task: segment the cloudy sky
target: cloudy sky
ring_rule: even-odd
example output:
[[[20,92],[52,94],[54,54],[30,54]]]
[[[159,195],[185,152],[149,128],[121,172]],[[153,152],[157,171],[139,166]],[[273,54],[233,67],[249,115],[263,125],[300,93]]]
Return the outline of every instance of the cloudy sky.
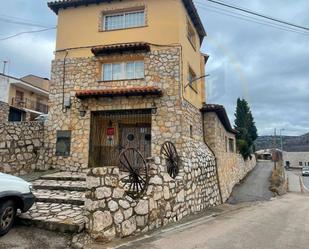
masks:
[[[297,33],[302,31],[285,31],[287,26],[274,28],[275,23],[261,19],[248,19],[244,13],[238,12],[210,3],[205,0],[194,0],[208,35],[203,44],[202,51],[210,55],[206,71],[211,75],[207,80],[207,102],[224,104],[233,123],[236,97],[243,97],[247,99],[252,109],[260,135],[273,134],[274,128],[285,129],[282,134],[298,135],[309,132],[309,32],[302,34]],[[0,60],[10,60],[7,73],[19,77],[30,73],[45,77],[50,77],[50,64],[55,46],[55,30],[38,33],[27,34],[6,40],[1,39],[24,31],[35,30],[56,26],[56,16],[46,6],[46,0],[9,0],[11,1],[0,1]],[[309,1],[305,0],[251,0],[225,0],[225,2],[304,26],[309,27]],[[30,27],[29,23],[39,25]],[[2,62],[1,62],[0,67],[2,73]]]

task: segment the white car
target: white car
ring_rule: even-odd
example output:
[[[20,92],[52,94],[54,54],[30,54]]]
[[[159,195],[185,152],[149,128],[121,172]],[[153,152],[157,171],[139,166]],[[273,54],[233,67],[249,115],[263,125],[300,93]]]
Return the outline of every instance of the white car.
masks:
[[[32,193],[32,185],[21,178],[6,174],[0,173],[0,236],[6,234],[11,228],[14,222],[18,208],[21,212],[25,212],[29,210],[35,201],[35,197]]]
[[[302,170],[302,176],[309,176],[309,167],[303,167]]]

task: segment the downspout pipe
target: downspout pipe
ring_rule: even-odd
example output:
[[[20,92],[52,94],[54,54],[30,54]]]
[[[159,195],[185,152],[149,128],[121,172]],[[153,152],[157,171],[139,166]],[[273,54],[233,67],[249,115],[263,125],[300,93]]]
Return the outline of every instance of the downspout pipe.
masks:
[[[66,59],[68,55],[69,52],[67,50],[65,51],[66,53],[64,57],[63,64],[63,72],[62,87],[62,112],[65,113],[66,113],[66,109],[64,105],[65,99],[65,85],[66,69]]]

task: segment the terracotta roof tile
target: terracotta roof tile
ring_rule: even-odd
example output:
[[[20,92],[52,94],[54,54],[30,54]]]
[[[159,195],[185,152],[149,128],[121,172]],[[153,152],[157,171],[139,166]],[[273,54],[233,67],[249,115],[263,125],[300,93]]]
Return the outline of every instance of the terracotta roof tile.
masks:
[[[92,53],[95,55],[100,55],[107,54],[115,52],[120,52],[136,50],[142,51],[140,50],[149,51],[150,51],[150,46],[148,43],[140,42],[136,42],[134,43],[123,43],[107,45],[95,47],[91,49]]]
[[[143,87],[134,87],[116,88],[106,89],[86,90],[81,90],[76,92],[76,97],[81,99],[93,97],[107,97],[128,96],[136,96],[155,95],[160,96],[162,95],[162,91],[160,88],[152,86],[145,86]]]

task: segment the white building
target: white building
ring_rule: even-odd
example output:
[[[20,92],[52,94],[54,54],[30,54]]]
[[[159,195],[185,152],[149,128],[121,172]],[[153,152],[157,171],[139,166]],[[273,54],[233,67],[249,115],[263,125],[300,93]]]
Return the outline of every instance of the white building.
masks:
[[[309,166],[309,151],[305,152],[290,152],[284,151],[283,154],[283,161],[285,166],[287,166],[295,168],[301,168],[307,166]]]

